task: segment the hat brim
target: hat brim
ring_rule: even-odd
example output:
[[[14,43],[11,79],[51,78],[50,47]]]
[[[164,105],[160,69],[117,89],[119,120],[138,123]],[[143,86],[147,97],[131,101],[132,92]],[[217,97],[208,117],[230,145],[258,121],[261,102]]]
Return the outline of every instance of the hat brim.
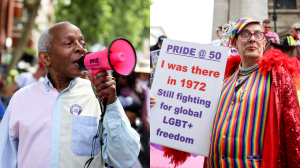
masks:
[[[134,71],[137,73],[150,73],[150,67],[136,67]]]

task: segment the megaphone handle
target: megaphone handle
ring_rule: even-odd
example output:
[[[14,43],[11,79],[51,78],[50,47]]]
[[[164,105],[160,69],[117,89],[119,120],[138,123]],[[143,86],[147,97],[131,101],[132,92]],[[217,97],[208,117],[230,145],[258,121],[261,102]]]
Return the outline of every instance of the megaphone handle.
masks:
[[[98,72],[101,72],[98,70],[92,70],[92,73],[94,77]],[[109,95],[105,95],[100,98],[102,99],[109,97],[107,96]],[[96,79],[93,80],[96,81]]]

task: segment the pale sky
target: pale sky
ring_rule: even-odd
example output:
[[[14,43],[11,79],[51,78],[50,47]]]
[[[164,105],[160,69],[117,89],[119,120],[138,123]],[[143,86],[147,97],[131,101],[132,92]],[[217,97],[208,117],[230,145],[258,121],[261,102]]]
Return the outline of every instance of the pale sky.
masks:
[[[211,40],[212,27],[213,15],[213,8],[214,0],[152,0],[154,4],[150,6],[150,26],[162,26],[168,37],[171,39],[190,42],[203,43],[209,43]]]

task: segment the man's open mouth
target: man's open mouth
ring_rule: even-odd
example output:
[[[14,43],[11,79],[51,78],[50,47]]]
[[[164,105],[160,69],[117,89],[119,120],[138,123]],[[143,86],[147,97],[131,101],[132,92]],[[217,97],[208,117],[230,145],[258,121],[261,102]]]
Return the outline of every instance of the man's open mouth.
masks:
[[[78,61],[83,57],[85,57],[83,56],[85,55],[81,56],[76,60],[72,63],[77,67],[80,68]]]
[[[78,61],[74,61],[73,64],[74,65],[79,68]]]

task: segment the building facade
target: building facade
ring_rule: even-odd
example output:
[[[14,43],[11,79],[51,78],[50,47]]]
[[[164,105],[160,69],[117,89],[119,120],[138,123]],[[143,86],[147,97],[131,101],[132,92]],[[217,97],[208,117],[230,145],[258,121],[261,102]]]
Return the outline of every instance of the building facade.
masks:
[[[30,17],[30,12],[37,1],[35,0],[26,0],[28,1],[20,0],[1,0],[0,3],[1,10],[0,11],[0,48],[1,64],[9,64],[12,58],[12,54],[11,49],[16,48],[18,44],[24,33],[25,29]],[[35,63],[37,61],[31,61],[38,58],[33,56],[37,56],[37,45],[38,39],[40,35],[43,30],[51,25],[51,21],[54,13],[54,6],[51,0],[40,0],[39,10],[34,22],[35,26],[31,31],[26,44],[26,48],[22,57],[22,60],[25,62]]]
[[[168,37],[166,33],[162,27],[160,26],[150,26],[150,46],[155,45],[157,42],[159,36],[164,35],[167,37]]]
[[[272,17],[273,17],[274,5],[273,0],[251,0],[253,1],[245,0],[215,0],[214,5],[213,19],[212,34],[212,40],[217,38],[215,31],[218,26],[221,26],[230,21],[236,22],[239,18],[246,17],[252,17],[262,22],[265,19],[269,19],[271,22],[271,31],[274,31],[274,23]],[[292,24],[297,22],[300,23],[300,0],[275,0],[275,4],[276,8],[275,8],[277,15],[276,28],[281,41],[287,36],[291,34],[290,27]]]

